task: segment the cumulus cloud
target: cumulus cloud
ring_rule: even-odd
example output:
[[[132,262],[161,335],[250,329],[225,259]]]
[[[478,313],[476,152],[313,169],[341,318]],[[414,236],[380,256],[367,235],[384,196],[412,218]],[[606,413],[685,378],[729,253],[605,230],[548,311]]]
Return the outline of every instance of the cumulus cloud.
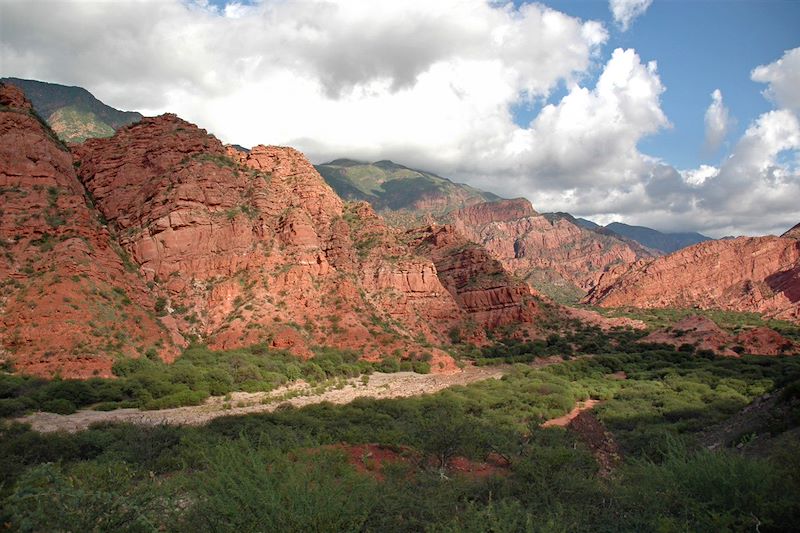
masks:
[[[515,131],[504,156],[523,164],[526,170],[527,181],[524,185],[532,190],[559,190],[591,186],[599,183],[611,187],[635,182],[648,160],[637,150],[637,143],[644,137],[670,124],[660,107],[660,96],[664,89],[658,76],[656,62],[644,64],[633,50],[616,49],[607,63],[593,89],[574,85],[560,102],[545,106],[527,129]]]
[[[627,196],[627,209],[622,209],[623,217],[634,223],[645,222],[664,229],[681,230],[701,230],[711,236],[718,237],[735,234],[780,234],[800,220],[800,169],[795,161],[780,157],[784,154],[796,154],[800,147],[800,122],[794,113],[785,108],[761,114],[748,128],[719,167],[707,165],[681,172],[666,164],[656,163],[650,169],[642,187],[633,187]],[[613,204],[605,207],[611,209],[618,207]]]
[[[707,152],[712,153],[716,152],[724,141],[729,131],[731,124],[731,119],[729,115],[729,111],[724,105],[721,91],[717,89],[711,93],[712,101],[705,113],[705,148]]]
[[[737,232],[761,233],[798,217],[798,165],[785,157],[797,153],[797,119],[788,109],[797,109],[792,91],[795,51],[752,72],[753,79],[767,83],[767,94],[780,108],[754,122],[726,159],[716,165],[680,171],[638,150],[641,140],[671,126],[660,105],[664,88],[655,62],[644,60],[633,50],[615,49],[604,63],[599,54],[609,35],[599,22],[579,20],[536,3],[519,6],[481,0],[409,0],[377,3],[372,0],[334,0],[229,2],[221,9],[204,0],[52,1],[3,2],[0,20],[0,74],[83,86],[114,107],[152,114],[173,111],[231,143],[292,145],[306,152],[315,163],[343,156],[371,160],[387,158],[442,174],[506,196],[528,196],[540,210],[562,210],[606,221],[615,219],[667,229],[700,229],[716,235]],[[612,2],[616,20],[625,27],[648,7],[650,2]],[[517,125],[510,109],[523,102],[543,106],[529,124]]]
[[[751,78],[755,81],[769,84],[764,92],[765,96],[784,108],[792,109],[796,113],[800,112],[800,47],[785,52],[782,58],[770,64],[756,67],[751,74]]]
[[[620,27],[623,32],[628,30],[633,20],[644,14],[651,4],[653,0],[609,0],[609,7],[615,21]]]

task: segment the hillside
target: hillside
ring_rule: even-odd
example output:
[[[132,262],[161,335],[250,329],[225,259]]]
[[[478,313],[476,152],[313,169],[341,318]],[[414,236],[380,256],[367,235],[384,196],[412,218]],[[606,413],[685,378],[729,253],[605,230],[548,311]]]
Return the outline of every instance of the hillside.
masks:
[[[466,239],[482,246],[510,272],[525,280],[535,289],[561,302],[577,302],[593,284],[599,273],[610,266],[658,255],[659,251],[645,248],[633,240],[599,227],[595,232],[567,213],[538,214],[526,199],[502,200],[496,196],[424,171],[416,170],[388,161],[382,161],[370,164],[346,159],[341,159],[315,167],[342,198],[366,201],[392,225],[411,228],[428,223],[452,224],[452,229]]]
[[[0,214],[0,358],[24,373],[81,377],[110,376],[113,363],[119,357],[137,357],[148,351],[169,361],[178,353],[168,333],[152,313],[156,300],[101,221],[101,216],[87,201],[73,165],[73,157],[32,112],[30,104],[16,87],[0,85],[0,196],[2,200]]]
[[[799,223],[780,236],[784,238],[789,238],[800,239],[800,223]]]
[[[35,111],[43,118],[63,141],[77,143],[96,137],[109,137],[119,128],[141,120],[142,115],[136,112],[117,110],[103,103],[84,88],[67,86],[51,83],[10,77],[0,79],[0,82],[11,84],[20,88],[30,100]]]
[[[345,200],[356,200],[369,202],[375,210],[391,222],[408,227],[414,226],[429,216],[439,217],[453,210],[484,201],[497,200],[498,196],[450,180],[429,172],[409,168],[391,161],[382,161],[367,163],[346,159],[340,159],[315,167],[331,187]]]
[[[4,320],[0,341],[10,363],[25,373],[69,376],[110,375],[113,361],[152,353],[170,361],[180,348],[199,341],[219,350],[262,344],[308,358],[320,345],[355,350],[363,359],[380,360],[391,354],[407,359],[424,351],[442,361],[450,357],[433,346],[451,342],[446,332],[468,320],[476,329],[473,341],[485,343],[487,333],[511,321],[532,333],[541,311],[527,286],[511,278],[485,253],[470,256],[470,273],[485,272],[491,283],[472,286],[467,297],[460,286],[440,277],[432,257],[386,224],[366,202],[343,202],[302,154],[290,148],[258,146],[246,153],[222,145],[214,136],[172,114],[147,119],[119,129],[110,139],[90,139],[68,151],[32,113],[30,104],[16,87],[3,85],[3,142],[2,209]]]
[[[631,263],[642,258],[652,258],[656,253],[626,239],[587,229],[572,222],[572,216],[558,214],[538,214],[528,200],[516,199],[477,204],[452,213],[448,216],[455,229],[468,239],[481,245],[510,272],[527,281],[535,288],[558,301],[575,302],[591,289],[603,272],[614,266]]]
[[[583,302],[606,307],[634,306],[642,308],[697,307],[703,309],[721,309],[762,313],[767,316],[800,322],[800,241],[787,238],[767,237],[741,238],[704,242],[663,257],[620,266],[602,275]]]

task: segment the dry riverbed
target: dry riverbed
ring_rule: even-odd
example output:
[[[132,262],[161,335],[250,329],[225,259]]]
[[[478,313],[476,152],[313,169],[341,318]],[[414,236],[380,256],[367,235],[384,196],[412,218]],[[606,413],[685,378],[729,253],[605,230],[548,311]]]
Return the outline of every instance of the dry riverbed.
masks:
[[[464,385],[487,379],[500,379],[511,367],[507,365],[491,367],[480,367],[469,365],[459,372],[444,374],[417,374],[412,372],[384,373],[373,373],[368,379],[354,378],[329,386],[323,392],[302,381],[295,382],[272,391],[255,393],[235,392],[225,397],[212,397],[200,405],[149,411],[133,408],[104,411],[83,410],[67,415],[38,412],[19,418],[19,422],[28,423],[35,431],[46,432],[64,431],[73,432],[85,430],[92,424],[114,422],[144,425],[202,425],[216,418],[224,416],[271,412],[280,406],[290,405],[296,407],[325,402],[336,404],[346,404],[357,398],[373,398],[378,399],[408,397],[434,393],[454,385]],[[562,362],[559,356],[536,360],[531,366],[542,367]]]

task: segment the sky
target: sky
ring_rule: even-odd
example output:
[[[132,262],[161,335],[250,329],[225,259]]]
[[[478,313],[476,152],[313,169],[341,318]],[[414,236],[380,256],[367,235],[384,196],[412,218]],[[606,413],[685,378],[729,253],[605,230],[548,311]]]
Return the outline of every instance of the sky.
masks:
[[[290,145],[303,150],[315,164],[344,157],[368,161],[387,159],[433,172],[508,197],[526,196],[539,211],[566,211],[604,224],[615,220],[670,231],[699,231],[710,236],[780,234],[800,219],[800,0],[547,0],[538,3],[477,0],[73,0],[0,0],[0,74],[84,87],[110,106],[151,115],[172,111],[229,143]]]

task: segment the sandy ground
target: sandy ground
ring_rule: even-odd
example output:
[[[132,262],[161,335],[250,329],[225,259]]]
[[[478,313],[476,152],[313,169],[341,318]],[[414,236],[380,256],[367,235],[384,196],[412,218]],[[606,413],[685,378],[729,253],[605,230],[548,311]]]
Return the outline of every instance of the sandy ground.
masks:
[[[322,392],[314,392],[312,387],[302,381],[265,393],[232,392],[228,401],[223,397],[211,397],[202,405],[149,411],[132,408],[109,411],[82,410],[68,415],[41,412],[37,412],[16,420],[31,424],[32,429],[42,432],[66,431],[73,432],[84,430],[94,423],[121,422],[145,425],[201,425],[221,416],[269,412],[274,411],[278,406],[289,405],[297,407],[324,402],[343,405],[361,397],[376,398],[397,398],[433,393],[454,385],[464,385],[486,379],[500,379],[508,367],[479,367],[469,366],[460,372],[448,374],[417,374],[410,372],[389,373],[373,373],[365,385],[360,378],[349,379],[342,388],[330,388]]]

